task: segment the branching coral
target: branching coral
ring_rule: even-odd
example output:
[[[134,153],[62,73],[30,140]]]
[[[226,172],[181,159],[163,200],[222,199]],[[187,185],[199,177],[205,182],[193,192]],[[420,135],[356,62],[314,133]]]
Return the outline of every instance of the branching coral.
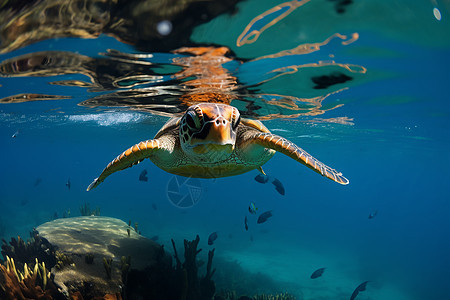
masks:
[[[197,247],[200,240],[199,236],[197,235],[195,240],[192,241],[184,240],[184,245],[185,251],[184,256],[185,260],[182,265],[176,250],[174,241],[172,239],[172,243],[174,250],[174,254],[176,261],[176,270],[179,272],[181,281],[181,299],[212,299],[215,292],[215,284],[211,278],[216,270],[211,271],[212,261],[214,254],[214,249],[208,253],[207,271],[205,277],[199,281],[197,274],[198,270],[197,263],[197,256],[201,251],[201,249],[197,250]]]
[[[68,266],[75,266],[74,262],[71,256],[63,253],[62,252],[57,250],[55,253],[56,259],[57,261],[55,267],[60,270]]]
[[[35,264],[33,269],[29,267],[26,262],[24,265],[23,272],[17,269],[14,262],[14,259],[7,257],[6,262],[6,268],[4,265],[0,265],[0,299],[11,300],[15,300],[36,299],[43,300],[64,299],[64,297],[58,290],[51,280],[51,273],[46,269],[44,261],[40,264],[36,258]]]
[[[262,294],[264,295],[258,295],[253,298],[256,300],[296,300],[296,297],[287,293],[281,293],[283,294],[272,295],[268,295]]]
[[[80,206],[80,214],[83,216],[100,216],[100,208],[98,207],[97,206],[95,210],[91,210],[90,207],[91,206],[87,203],[86,203],[82,206]]]
[[[1,252],[3,256],[4,260],[6,260],[6,255],[13,259],[18,263],[21,268],[23,267],[22,263],[26,263],[30,264],[33,263],[36,257],[39,261],[45,262],[48,268],[52,268],[56,263],[55,251],[56,251],[55,247],[50,244],[47,239],[41,237],[37,231],[34,228],[30,235],[30,239],[26,243],[19,235],[16,241],[15,237],[10,240],[9,245],[4,239]]]

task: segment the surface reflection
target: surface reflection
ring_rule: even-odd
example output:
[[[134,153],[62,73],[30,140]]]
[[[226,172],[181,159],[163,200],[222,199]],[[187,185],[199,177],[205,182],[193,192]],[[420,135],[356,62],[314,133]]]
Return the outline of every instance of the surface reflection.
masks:
[[[36,0],[24,1],[4,0],[0,5],[0,53],[9,52],[35,42],[51,38],[62,37],[96,38],[101,34],[112,36],[122,42],[134,45],[138,49],[145,52],[160,51],[167,51],[190,44],[189,38],[194,27],[206,22],[221,14],[234,12],[237,0],[220,0],[210,1],[188,0],[167,0],[161,1],[129,0],[125,1],[109,0]],[[170,33],[166,30],[162,24],[171,24]]]
[[[89,57],[74,52],[50,51],[32,53],[5,60],[0,63],[0,77],[52,77],[48,83],[53,85],[85,88],[93,96],[78,105],[89,107],[124,107],[166,116],[173,116],[184,112],[189,106],[201,102],[210,102],[230,104],[238,108],[244,116],[260,119],[266,119],[320,115],[327,111],[340,107],[342,104],[323,106],[323,102],[327,97],[346,89],[349,83],[356,84],[355,76],[366,73],[366,69],[361,66],[332,61],[309,61],[308,55],[321,50],[333,43],[344,47],[358,39],[357,33],[350,36],[335,34],[323,42],[312,44],[304,44],[292,49],[246,61],[235,58],[227,47],[183,47],[167,53],[132,54],[109,50],[98,57]],[[293,88],[298,89],[298,94],[311,95],[310,97],[300,97],[270,92],[280,76],[284,78],[300,72],[304,82],[296,84]],[[29,101],[69,98],[69,95],[53,96],[21,93],[0,99],[0,103],[13,103]],[[77,74],[84,75],[85,79],[64,79],[55,81],[55,76]]]

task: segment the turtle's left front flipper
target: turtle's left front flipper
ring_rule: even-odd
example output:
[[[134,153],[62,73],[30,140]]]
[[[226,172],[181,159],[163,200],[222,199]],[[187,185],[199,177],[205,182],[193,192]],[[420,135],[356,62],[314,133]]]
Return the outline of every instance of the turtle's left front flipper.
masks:
[[[111,161],[103,171],[98,178],[97,178],[88,186],[87,191],[89,191],[98,186],[102,182],[110,175],[115,172],[125,169],[139,163],[146,158],[148,158],[157,151],[166,150],[161,144],[158,139],[154,139],[141,142],[131,147],[118,156],[112,161]]]
[[[258,133],[252,138],[252,142],[271,149],[284,154],[292,158],[308,167],[314,171],[338,183],[345,185],[349,183],[349,180],[346,178],[339,172],[324,164],[290,141],[284,138],[274,134],[270,133]]]

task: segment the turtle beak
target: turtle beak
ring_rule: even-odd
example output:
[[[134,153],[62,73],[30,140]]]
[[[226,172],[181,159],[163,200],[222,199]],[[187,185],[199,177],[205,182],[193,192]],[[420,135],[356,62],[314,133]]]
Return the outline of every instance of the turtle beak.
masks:
[[[204,154],[208,152],[221,152],[230,154],[234,151],[236,134],[232,130],[230,122],[222,117],[219,117],[214,120],[207,123],[205,127],[208,127],[206,131],[208,134],[200,141],[202,142],[197,142],[197,145],[193,147],[193,151],[198,154]]]
[[[230,144],[234,146],[235,133],[232,137],[231,123],[222,117],[218,117],[218,118],[211,122],[211,127],[209,133],[204,141],[211,143],[221,145],[228,145]]]

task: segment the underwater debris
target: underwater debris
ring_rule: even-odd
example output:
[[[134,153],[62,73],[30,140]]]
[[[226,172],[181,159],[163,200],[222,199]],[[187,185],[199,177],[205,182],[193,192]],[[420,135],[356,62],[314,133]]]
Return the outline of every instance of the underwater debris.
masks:
[[[97,206],[95,210],[91,210],[90,207],[91,206],[87,203],[85,203],[83,207],[82,205],[80,208],[80,212],[82,216],[100,216],[100,208],[98,207]]]
[[[17,239],[11,238],[9,244],[2,238],[3,243],[1,247],[1,254],[3,255],[3,259],[6,260],[7,255],[8,256],[13,259],[19,264],[20,268],[23,268],[23,263],[33,264],[35,259],[37,259],[45,263],[50,269],[56,264],[55,247],[46,239],[40,236],[38,231],[34,228],[30,233],[30,238],[26,243],[19,235]]]
[[[35,263],[33,268],[30,268],[27,263],[24,263],[23,272],[20,271],[16,266],[14,259],[13,259],[8,256],[6,258],[6,265],[0,265],[0,299],[7,300],[22,300],[31,299],[54,300],[65,299],[64,295],[60,293],[54,283],[53,283],[51,274],[47,269],[44,262],[39,263],[38,259],[35,259]]]

